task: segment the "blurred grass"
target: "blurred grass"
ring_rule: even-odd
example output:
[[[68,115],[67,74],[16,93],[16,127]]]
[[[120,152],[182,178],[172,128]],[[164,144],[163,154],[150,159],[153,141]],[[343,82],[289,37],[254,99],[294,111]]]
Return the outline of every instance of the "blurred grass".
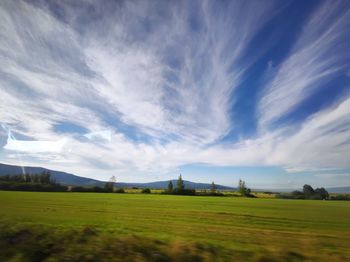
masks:
[[[21,244],[8,244],[9,237],[2,237],[7,234],[17,234],[25,229],[30,231],[30,238],[46,239],[42,242],[60,243],[62,252],[50,252],[46,257],[54,261],[57,254],[64,257],[66,244],[76,252],[92,256],[101,252],[109,256],[120,251],[105,247],[107,243],[121,242],[133,249],[132,245],[141,246],[146,245],[144,250],[158,250],[159,255],[148,257],[140,251],[135,261],[163,261],[161,257],[171,260],[189,254],[190,261],[218,261],[218,258],[229,261],[233,258],[256,261],[299,261],[303,260],[324,261],[346,261],[350,256],[350,201],[322,201],[238,198],[234,197],[203,197],[143,194],[64,193],[6,192],[0,192],[0,212],[2,252],[13,249],[22,255]],[[97,233],[87,236],[84,248],[73,237],[70,243],[59,239],[63,236],[72,234],[80,235],[87,228]],[[182,254],[183,247],[187,247],[191,250]],[[15,260],[14,251],[7,256]],[[130,236],[133,240],[129,244]],[[150,243],[148,247],[145,243]]]

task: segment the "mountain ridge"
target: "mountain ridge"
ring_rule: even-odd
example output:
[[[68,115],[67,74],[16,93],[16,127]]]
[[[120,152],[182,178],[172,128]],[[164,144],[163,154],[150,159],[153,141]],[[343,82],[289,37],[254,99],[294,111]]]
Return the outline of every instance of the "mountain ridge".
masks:
[[[75,175],[70,173],[48,169],[47,168],[39,167],[24,166],[25,172],[33,174],[34,173],[41,173],[45,171],[49,171],[51,175],[57,182],[65,185],[80,186],[102,186],[107,182]],[[132,182],[117,182],[116,185],[118,187],[133,188],[132,187],[144,188],[161,189],[166,189],[170,180],[166,180],[164,181],[158,181],[142,183]],[[0,175],[7,175],[22,174],[22,166],[11,165],[0,163]],[[206,183],[200,183],[184,180],[185,186],[186,188],[199,189],[209,189],[212,184]],[[233,190],[236,188],[220,185],[216,185],[216,188],[220,190]],[[175,188],[177,179],[171,179],[172,182]]]

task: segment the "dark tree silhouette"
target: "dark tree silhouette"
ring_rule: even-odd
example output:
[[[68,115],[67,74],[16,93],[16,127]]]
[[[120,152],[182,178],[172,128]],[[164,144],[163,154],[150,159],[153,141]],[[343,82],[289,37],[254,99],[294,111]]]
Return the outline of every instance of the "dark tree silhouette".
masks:
[[[114,185],[116,181],[116,180],[115,176],[112,176],[109,180],[109,182],[106,182],[105,187],[106,191],[109,192],[113,192],[114,190]]]
[[[318,188],[314,191],[316,195],[317,195],[321,198],[319,199],[327,199],[329,198],[329,194],[325,188],[321,187],[322,188]]]
[[[184,190],[185,186],[183,180],[182,181],[182,176],[181,173],[177,181],[177,190]]]
[[[168,188],[168,192],[172,192],[173,190],[173,185],[172,181],[169,181]]]
[[[246,187],[245,181],[244,181],[240,179],[239,181],[238,188],[239,193],[244,196],[250,196],[251,191],[250,189]]]
[[[141,193],[148,194],[152,193],[150,192],[152,191],[148,188],[143,188],[145,189],[142,189]]]
[[[212,193],[216,193],[216,186],[214,182],[214,180],[211,185],[210,192]]]
[[[314,194],[314,189],[309,185],[305,184],[303,187],[303,192],[306,197],[308,197]]]

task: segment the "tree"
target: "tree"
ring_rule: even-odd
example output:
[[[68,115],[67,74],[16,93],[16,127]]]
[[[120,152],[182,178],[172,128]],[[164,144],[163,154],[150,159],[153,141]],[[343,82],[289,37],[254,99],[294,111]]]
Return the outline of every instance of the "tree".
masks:
[[[113,188],[112,183],[108,182],[106,182],[104,186],[104,189],[108,192],[112,192],[113,190]]]
[[[26,173],[24,176],[24,181],[28,183],[31,182],[31,178],[30,174]]]
[[[177,181],[177,190],[184,190],[185,186],[183,180],[182,181],[182,176],[181,173]]]
[[[40,183],[45,184],[50,184],[51,182],[51,175],[49,171],[44,171],[39,175],[39,179]]]
[[[148,188],[143,188],[145,189],[142,189],[141,193],[148,194],[152,193],[150,192],[152,191]]]
[[[210,191],[212,192],[210,193],[216,193],[216,186],[214,182],[214,180],[211,185]]]
[[[109,182],[105,183],[105,187],[106,191],[111,192],[115,191],[114,190],[114,185],[116,181],[116,180],[115,176],[112,176],[109,180]]]
[[[169,181],[168,188],[168,192],[172,192],[173,190],[173,185],[172,181]]]
[[[32,176],[31,174],[32,181],[35,183],[40,183],[40,180],[39,175],[33,174]]]
[[[109,182],[116,183],[116,177],[114,175],[110,178]]]
[[[294,196],[304,196],[303,192],[302,192],[298,190],[294,190],[294,192],[293,190],[291,194]]]
[[[305,197],[309,197],[315,193],[313,188],[309,185],[305,184],[303,187],[303,192],[305,196]]]
[[[318,188],[313,192],[318,195],[320,195],[318,196],[322,199],[327,199],[329,198],[329,194],[325,188],[321,187],[323,188]]]
[[[245,183],[246,182],[240,179],[239,182],[238,186],[238,190],[241,195],[245,195],[246,188]]]
[[[251,191],[250,189],[246,187],[245,181],[244,181],[240,179],[239,181],[238,190],[241,195],[246,196],[250,196]]]

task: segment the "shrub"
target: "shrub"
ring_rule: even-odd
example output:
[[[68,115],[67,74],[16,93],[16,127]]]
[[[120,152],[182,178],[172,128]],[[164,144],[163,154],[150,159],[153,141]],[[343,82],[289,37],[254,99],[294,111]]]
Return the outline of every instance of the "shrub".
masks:
[[[178,195],[194,195],[196,194],[195,189],[181,189],[175,188],[171,193],[171,194]]]
[[[318,188],[315,190],[309,185],[305,184],[302,192],[297,190],[294,191],[290,193],[282,194],[278,194],[277,193],[276,198],[287,199],[301,199],[320,200],[329,199],[329,195],[327,191],[323,188]]]
[[[203,191],[205,192],[201,191],[203,192],[197,192],[196,194],[200,196],[224,196],[226,195],[220,192],[207,192]]]
[[[329,199],[334,200],[350,200],[350,195],[348,194],[338,194],[340,195],[331,196],[331,198]]]
[[[115,193],[125,193],[125,190],[123,188],[119,188],[115,190]]]
[[[148,188],[143,188],[145,189],[142,189],[141,193],[148,194],[152,193],[150,192],[152,191]]]
[[[294,193],[290,194],[286,193],[287,194],[276,194],[276,196],[274,197],[281,199],[305,199],[305,197],[302,193],[301,195],[297,194],[292,194]]]
[[[96,186],[92,187],[74,186],[72,187],[71,187],[70,191],[73,192],[91,192],[104,193],[109,192],[111,191],[107,191],[107,189],[100,187]]]

